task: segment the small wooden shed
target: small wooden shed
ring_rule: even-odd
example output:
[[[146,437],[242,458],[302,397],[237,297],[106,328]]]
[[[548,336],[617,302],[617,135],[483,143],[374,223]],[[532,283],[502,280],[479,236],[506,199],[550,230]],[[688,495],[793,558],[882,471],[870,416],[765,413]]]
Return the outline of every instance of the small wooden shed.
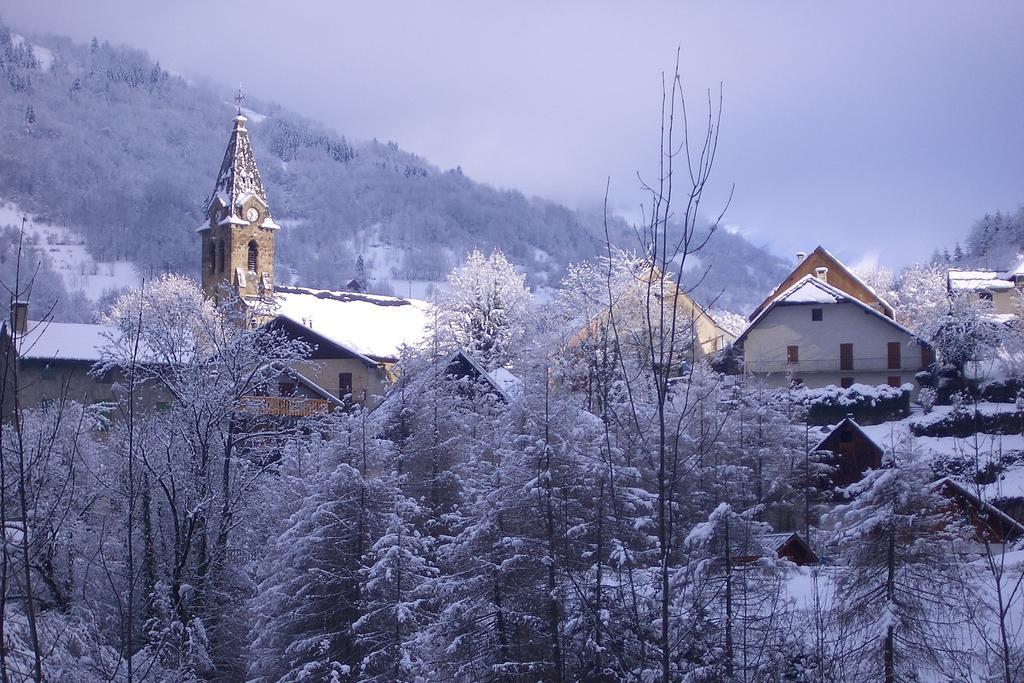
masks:
[[[868,436],[852,417],[847,417],[835,426],[825,438],[815,447],[813,451],[827,451],[833,455],[822,458],[823,462],[835,468],[830,476],[831,486],[836,487],[844,487],[861,480],[868,469],[877,469],[881,467],[884,450]]]

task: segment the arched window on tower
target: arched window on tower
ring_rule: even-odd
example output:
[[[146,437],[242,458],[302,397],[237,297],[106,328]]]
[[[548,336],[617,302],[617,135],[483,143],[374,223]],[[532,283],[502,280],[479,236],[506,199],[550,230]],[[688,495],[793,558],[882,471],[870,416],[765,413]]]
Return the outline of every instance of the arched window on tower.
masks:
[[[248,252],[247,267],[250,272],[257,272],[258,256],[258,248],[255,241],[250,241],[248,248]]]
[[[218,243],[218,269],[221,273],[225,271],[225,244],[222,238]]]
[[[215,272],[217,264],[216,259],[216,242],[211,239],[208,245],[208,267],[211,274]]]

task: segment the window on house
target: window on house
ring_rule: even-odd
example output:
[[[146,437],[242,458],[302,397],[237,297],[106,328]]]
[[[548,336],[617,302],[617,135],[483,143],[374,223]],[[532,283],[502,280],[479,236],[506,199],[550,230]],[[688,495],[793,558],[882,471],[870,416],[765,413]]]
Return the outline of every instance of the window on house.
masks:
[[[889,376],[887,379],[887,384],[891,387],[895,388],[899,388],[902,384],[901,377],[899,376]]]
[[[811,317],[812,321],[823,321],[823,308],[811,308]]]
[[[979,292],[978,296],[980,300],[990,302],[993,300],[993,294],[990,292]]]
[[[258,256],[258,248],[255,241],[250,241],[248,248],[247,267],[250,272],[257,272]]]
[[[351,403],[353,386],[353,376],[351,372],[338,373],[338,397],[343,401]]]
[[[221,273],[225,271],[225,264],[226,260],[225,251],[225,243],[222,238],[218,243],[218,269]]]
[[[842,377],[841,380],[841,386],[843,389],[847,389],[851,387],[855,383],[855,379],[852,377]]]
[[[901,369],[901,344],[898,342],[889,342],[887,345],[887,358],[888,362],[887,367],[889,369]]]
[[[787,346],[787,363],[799,363],[799,347],[795,345],[790,345],[792,346]]]
[[[840,346],[840,370],[848,371],[854,369],[853,343],[842,343]]]

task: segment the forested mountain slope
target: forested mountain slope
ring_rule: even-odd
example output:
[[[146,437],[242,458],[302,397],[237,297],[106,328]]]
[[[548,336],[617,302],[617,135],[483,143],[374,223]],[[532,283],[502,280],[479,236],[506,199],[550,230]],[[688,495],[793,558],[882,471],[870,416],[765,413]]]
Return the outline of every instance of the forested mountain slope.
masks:
[[[952,253],[946,251],[936,255],[936,260],[947,262],[959,267],[981,267],[1001,270],[1016,266],[1018,259],[1018,255],[1024,252],[1024,206],[1019,206],[1016,211],[1008,212],[997,211],[993,214],[987,214],[973,224],[968,232],[963,245],[957,242]]]
[[[195,232],[221,158],[235,111],[228,95],[193,84],[165,70],[144,53],[93,40],[89,46],[50,36],[23,38],[10,28],[0,25],[0,202],[12,202],[41,220],[79,232],[91,257],[100,262],[132,261],[143,276],[168,270],[196,275],[199,263]],[[556,285],[566,264],[602,253],[600,216],[587,216],[552,202],[476,183],[457,169],[441,170],[392,143],[356,142],[276,106],[249,99],[249,129],[275,216],[284,227],[279,238],[278,280],[334,288],[355,275],[360,254],[376,288],[401,293],[442,278],[471,249],[501,248],[527,275],[531,285]],[[691,274],[696,278],[713,265],[698,294],[715,305],[742,310],[754,304],[784,274],[784,262],[738,236],[721,232]],[[625,223],[614,221],[615,234],[627,235]]]

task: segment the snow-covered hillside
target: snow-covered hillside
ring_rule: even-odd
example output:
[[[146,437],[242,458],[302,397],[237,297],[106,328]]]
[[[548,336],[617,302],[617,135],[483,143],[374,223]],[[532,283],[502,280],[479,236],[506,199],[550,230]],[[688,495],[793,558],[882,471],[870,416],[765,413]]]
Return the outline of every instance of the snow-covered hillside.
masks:
[[[59,274],[66,290],[83,292],[91,301],[97,301],[107,293],[130,287],[137,287],[141,282],[141,277],[133,263],[128,261],[96,261],[89,254],[80,232],[71,227],[55,225],[42,221],[22,210],[13,202],[0,203],[0,228],[7,226],[20,228],[23,217],[28,219],[25,223],[25,241],[35,246],[48,257],[50,268]]]

